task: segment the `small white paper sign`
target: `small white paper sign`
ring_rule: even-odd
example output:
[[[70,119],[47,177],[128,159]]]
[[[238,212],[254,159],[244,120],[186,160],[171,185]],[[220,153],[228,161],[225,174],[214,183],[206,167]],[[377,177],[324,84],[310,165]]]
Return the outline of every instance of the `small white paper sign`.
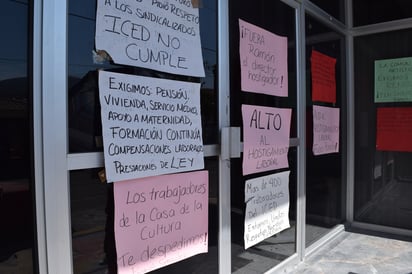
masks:
[[[244,244],[246,249],[262,241],[267,238],[272,236],[290,227],[289,220],[289,177],[290,171],[283,172],[253,179],[246,181],[245,188],[245,195],[246,209],[244,229]]]
[[[134,1],[118,0],[97,0],[96,28],[95,41],[97,51],[102,50],[106,51],[116,63],[147,68],[175,74],[205,77],[201,48],[199,25],[199,13],[198,8],[193,8],[191,1],[164,1],[138,0]]]
[[[99,71],[99,93],[101,109],[105,164],[107,181],[111,182],[186,171],[196,170],[204,168],[200,104],[200,84],[137,76],[101,71]]]

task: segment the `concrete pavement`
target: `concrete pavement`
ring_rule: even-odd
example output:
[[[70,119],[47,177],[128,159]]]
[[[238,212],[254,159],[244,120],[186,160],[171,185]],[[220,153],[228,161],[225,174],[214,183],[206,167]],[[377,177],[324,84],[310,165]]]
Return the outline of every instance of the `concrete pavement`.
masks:
[[[397,239],[389,238],[388,235],[371,235],[349,232],[345,232],[335,240],[317,251],[308,258],[289,274],[412,274],[412,243],[411,239]]]

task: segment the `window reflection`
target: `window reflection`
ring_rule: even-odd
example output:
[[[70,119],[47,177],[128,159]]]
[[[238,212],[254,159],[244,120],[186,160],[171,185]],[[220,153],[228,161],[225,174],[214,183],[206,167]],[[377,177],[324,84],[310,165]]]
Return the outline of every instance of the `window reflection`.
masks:
[[[412,17],[412,4],[410,1],[398,0],[393,0],[389,1],[383,0],[364,0],[362,1],[353,1],[353,14],[354,26],[359,26],[378,23],[395,20],[408,18]]]
[[[381,103],[375,103],[375,60],[381,60],[408,57],[412,57],[412,49],[408,45],[412,33],[410,29],[358,37],[354,39],[355,51],[355,181],[355,210],[354,217],[357,221],[412,230],[412,219],[410,214],[412,210],[412,203],[409,195],[412,191],[412,174],[410,166],[412,154],[408,151],[377,150],[377,113],[378,109],[389,107],[404,109],[412,106],[411,102],[400,102],[395,99],[391,102]],[[386,140],[390,143],[395,142],[399,143],[410,142],[409,138],[404,137],[399,129],[396,140]],[[406,127],[411,123],[406,116],[402,121]]]
[[[335,18],[341,21],[341,22],[345,22],[345,1],[343,0],[336,0],[332,1],[328,0],[309,0]],[[360,1],[352,1],[355,2],[362,2]]]
[[[28,25],[29,11],[28,1],[1,1],[0,6],[0,32],[3,38],[0,48],[0,166],[0,273],[33,273],[36,267],[33,263],[34,237],[34,226],[33,221],[34,203],[30,161],[32,146],[30,126],[30,89],[28,77]]]

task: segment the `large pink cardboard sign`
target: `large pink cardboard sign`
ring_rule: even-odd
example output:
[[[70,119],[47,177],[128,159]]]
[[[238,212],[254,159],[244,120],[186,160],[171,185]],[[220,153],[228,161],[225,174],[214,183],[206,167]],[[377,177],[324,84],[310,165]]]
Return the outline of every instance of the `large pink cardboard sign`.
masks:
[[[288,156],[290,133],[291,115],[292,109],[286,109],[267,107],[248,105],[242,105],[243,131],[243,143],[244,147],[243,154],[243,175],[245,175],[288,167]]]
[[[145,273],[176,262],[200,253],[208,252],[208,171],[199,171],[190,173],[167,175],[117,182],[114,185],[115,213],[115,233],[118,270],[118,274],[126,274]]]
[[[313,151],[314,155],[319,155],[339,152],[339,115],[340,109],[313,105]]]
[[[285,97],[288,97],[288,81],[287,58],[287,37],[279,36],[270,32],[239,19],[240,39],[240,44],[241,82],[241,89],[245,91]]]

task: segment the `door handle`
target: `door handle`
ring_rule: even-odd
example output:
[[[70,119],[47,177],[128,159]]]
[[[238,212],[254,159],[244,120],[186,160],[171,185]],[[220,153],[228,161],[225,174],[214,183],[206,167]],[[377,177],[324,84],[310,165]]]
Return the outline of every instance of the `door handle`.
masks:
[[[242,145],[240,139],[240,127],[224,127],[221,131],[221,156],[223,160],[230,160],[230,158],[240,158],[241,151],[242,149]]]

